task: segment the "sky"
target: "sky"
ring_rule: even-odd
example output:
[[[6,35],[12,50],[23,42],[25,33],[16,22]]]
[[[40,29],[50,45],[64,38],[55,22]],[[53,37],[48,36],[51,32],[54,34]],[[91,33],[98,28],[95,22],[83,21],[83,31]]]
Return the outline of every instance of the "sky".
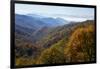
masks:
[[[64,19],[68,21],[68,20],[71,21],[81,21],[90,20],[94,19],[94,8],[84,8],[80,7],[82,8],[78,7],[71,7],[57,6],[42,5],[38,5],[26,4],[15,4],[15,13],[18,14],[24,15],[31,14],[36,14],[49,17],[58,18],[59,18],[59,17]]]

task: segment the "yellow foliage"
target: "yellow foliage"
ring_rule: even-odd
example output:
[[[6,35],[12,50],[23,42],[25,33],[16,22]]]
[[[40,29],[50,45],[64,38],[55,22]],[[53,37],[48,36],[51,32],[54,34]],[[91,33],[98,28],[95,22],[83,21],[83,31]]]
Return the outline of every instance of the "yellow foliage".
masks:
[[[87,62],[85,61],[90,61],[94,60],[95,50],[95,45],[94,47],[95,43],[95,38],[94,40],[95,36],[94,32],[95,34],[94,27],[93,25],[89,25],[89,26],[82,28],[84,27],[76,29],[73,33],[69,40],[68,46],[67,46],[65,50],[65,54],[66,60],[69,60],[71,62],[85,62],[83,61]]]
[[[31,65],[35,64],[35,59],[31,58],[19,57],[21,58],[16,58],[16,66],[24,66]]]
[[[37,64],[51,64],[60,63],[64,63],[63,53],[58,50],[55,48],[50,48],[42,52],[41,56],[40,57],[37,62]]]

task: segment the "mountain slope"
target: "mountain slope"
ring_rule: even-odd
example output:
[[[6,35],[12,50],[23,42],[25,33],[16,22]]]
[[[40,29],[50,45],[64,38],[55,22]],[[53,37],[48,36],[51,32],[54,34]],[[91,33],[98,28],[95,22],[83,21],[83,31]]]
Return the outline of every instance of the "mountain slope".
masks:
[[[18,15],[16,16],[15,31],[15,46],[16,44],[15,50],[16,56],[15,54],[16,61],[16,65],[24,65],[24,64],[28,65],[37,64],[38,60],[43,60],[39,58],[41,57],[42,59],[41,53],[42,55],[44,51],[49,50],[47,51],[52,52],[52,50],[56,51],[55,53],[59,52],[60,53],[55,55],[57,55],[58,58],[60,55],[60,57],[57,61],[61,59],[62,62],[63,59],[62,58],[64,55],[64,47],[67,46],[67,45],[72,34],[77,28],[86,27],[90,26],[88,25],[93,25],[94,27],[94,21],[90,20],[82,22],[65,23],[63,26],[60,22],[67,22],[59,18],[56,19],[52,18],[38,18],[38,16],[34,17],[32,17],[24,15]],[[55,59],[55,60],[52,61],[56,61],[56,59],[54,57],[56,57],[56,56],[52,57]],[[65,58],[64,61],[65,63]]]

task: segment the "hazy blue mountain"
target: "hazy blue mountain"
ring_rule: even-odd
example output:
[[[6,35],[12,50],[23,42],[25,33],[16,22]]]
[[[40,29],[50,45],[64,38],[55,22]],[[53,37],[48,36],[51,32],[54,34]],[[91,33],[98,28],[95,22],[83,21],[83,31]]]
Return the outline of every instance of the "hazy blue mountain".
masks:
[[[15,17],[15,24],[29,28],[36,29],[40,28],[45,25],[43,22],[35,18],[30,17],[26,15],[22,15],[16,14]]]
[[[69,23],[65,20],[61,18],[58,18],[46,17],[34,14],[32,16],[28,15],[24,15],[16,14],[15,17],[15,23],[18,24],[22,25],[22,26],[34,29],[35,27],[35,29],[40,28],[44,26],[51,27],[59,26],[60,25],[64,25],[66,22],[66,24]]]
[[[50,27],[55,27],[65,25],[63,24],[67,24],[69,23],[65,20],[61,18],[57,18],[47,17],[41,16],[36,14],[28,15],[15,14],[15,33],[16,33],[18,38],[25,38],[26,40],[26,37],[28,41],[29,40],[34,41],[39,39],[43,36],[44,36],[48,33],[48,29],[52,28]]]
[[[26,15],[34,18],[39,18],[37,19],[41,18],[45,18],[47,16],[44,16],[36,14],[28,14]]]
[[[42,20],[45,24],[46,23],[47,26],[54,27],[64,25],[66,23],[67,25],[68,22],[60,18],[55,18],[49,17],[47,18],[42,18]]]
[[[36,29],[40,28],[45,25],[40,19],[34,17],[34,18],[30,16],[25,15],[21,15],[17,14],[15,16],[15,24],[18,25],[22,26],[23,27],[29,28]]]
[[[47,26],[53,27],[62,25],[66,24],[70,23],[62,18],[58,18],[60,17],[56,18],[47,16],[45,16],[34,14],[28,14],[28,16],[30,16],[41,21],[45,23],[46,27]]]
[[[20,31],[20,32],[23,32],[24,35],[25,31],[29,33],[32,33],[32,32],[34,33],[33,31],[37,31],[45,27],[48,27],[49,28],[49,27],[57,27],[57,26],[63,25],[69,23],[65,20],[61,18],[44,17],[44,16],[41,16],[36,14],[30,14],[30,15],[21,15],[21,14],[15,14],[15,24],[16,26],[15,26],[16,31],[18,31],[19,32]],[[36,33],[36,32],[35,33]]]

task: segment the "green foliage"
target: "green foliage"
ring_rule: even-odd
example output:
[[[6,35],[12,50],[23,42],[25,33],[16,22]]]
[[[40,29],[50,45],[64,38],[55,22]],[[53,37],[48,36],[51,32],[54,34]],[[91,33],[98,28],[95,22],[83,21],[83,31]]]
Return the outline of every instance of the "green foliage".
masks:
[[[16,66],[24,66],[31,65],[35,64],[36,60],[32,57],[24,58],[26,57],[19,57],[21,58],[16,58]]]
[[[95,34],[94,27],[94,23],[90,21],[84,21],[86,22],[78,23],[73,23],[62,26],[61,26],[54,28],[46,30],[48,31],[48,32],[44,34],[43,35],[42,33],[43,37],[39,34],[41,37],[42,38],[37,40],[39,41],[31,42],[27,40],[23,37],[19,37],[19,36],[20,35],[16,34],[17,37],[15,41],[15,46],[16,44],[15,51],[15,55],[16,61],[15,65],[18,66],[23,65],[27,66],[28,65],[45,64],[53,64],[57,63],[57,64],[61,63],[61,64],[65,63],[74,62],[83,62],[94,61],[95,59],[95,40],[94,38]]]
[[[57,43],[53,45],[49,48],[43,51],[40,57],[37,62],[37,64],[50,64],[61,63],[65,63],[64,54],[64,48],[65,44],[64,46],[65,42],[65,39],[61,40]]]
[[[49,49],[45,51],[44,51],[40,57],[38,63],[41,64],[49,64],[62,63],[63,61],[62,57],[63,58],[61,55],[62,53],[56,49]]]
[[[30,44],[25,44],[25,45],[17,47],[16,46],[15,53],[16,57],[15,55],[16,64],[15,62],[16,66],[21,66],[26,65],[24,66],[31,65],[36,64],[37,57],[39,56],[39,55],[38,51],[39,53],[41,49],[39,49],[38,45],[37,47]]]
[[[75,31],[70,38],[68,45],[65,50],[66,61],[70,60],[68,61],[72,62],[83,62],[94,61],[95,53],[95,38],[94,40],[95,36],[94,38],[95,35],[94,30],[94,26],[93,25],[89,25],[89,26],[83,28],[79,28],[76,30]]]

